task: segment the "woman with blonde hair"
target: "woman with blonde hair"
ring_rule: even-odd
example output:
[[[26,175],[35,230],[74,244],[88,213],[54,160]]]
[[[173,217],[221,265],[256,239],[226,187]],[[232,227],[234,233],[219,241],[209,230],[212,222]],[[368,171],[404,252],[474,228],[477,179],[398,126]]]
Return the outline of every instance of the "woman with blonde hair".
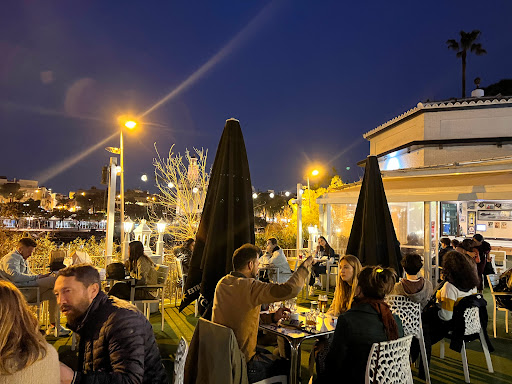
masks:
[[[0,384],[14,383],[33,384],[60,384],[60,368],[58,354],[54,347],[48,344],[38,329],[39,325],[37,319],[28,307],[26,300],[18,289],[8,281],[0,280]]]
[[[327,312],[327,314],[336,317],[350,309],[358,282],[357,277],[362,268],[362,266],[358,258],[352,255],[345,255],[341,257],[338,266],[338,272],[333,301],[330,308]]]

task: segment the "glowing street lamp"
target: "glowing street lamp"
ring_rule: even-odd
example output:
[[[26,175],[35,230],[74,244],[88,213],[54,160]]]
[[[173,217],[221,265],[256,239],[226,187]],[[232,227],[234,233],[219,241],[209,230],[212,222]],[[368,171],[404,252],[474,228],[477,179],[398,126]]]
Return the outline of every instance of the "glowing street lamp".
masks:
[[[122,222],[123,232],[124,232],[123,237],[123,241],[122,250],[123,260],[127,260],[128,258],[128,246],[130,238],[129,239],[131,230],[132,231],[134,224],[134,223],[129,217],[124,221]]]
[[[270,198],[274,198],[275,196],[275,195],[272,191],[269,195]]]
[[[147,182],[148,180],[148,176],[145,174],[144,173],[141,177],[141,179],[143,182]]]
[[[163,244],[164,244],[163,240],[163,236],[165,232],[165,230],[167,226],[167,222],[162,219],[160,219],[160,221],[156,223],[158,235],[158,240],[156,244],[156,255],[161,257],[163,258],[164,249]]]
[[[255,199],[259,196],[258,195],[257,193],[253,193],[252,196],[253,199]]]
[[[169,182],[168,185],[169,188],[174,188],[174,184],[171,182]]]

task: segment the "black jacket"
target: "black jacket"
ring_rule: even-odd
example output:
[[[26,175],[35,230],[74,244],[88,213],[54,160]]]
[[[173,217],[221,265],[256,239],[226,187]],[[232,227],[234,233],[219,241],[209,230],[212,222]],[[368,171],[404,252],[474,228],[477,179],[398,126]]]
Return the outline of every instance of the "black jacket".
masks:
[[[487,332],[487,328],[488,316],[486,307],[487,303],[482,294],[475,294],[464,297],[459,302],[454,308],[453,317],[451,321],[452,332],[450,346],[451,349],[460,353],[463,341],[470,341],[478,338],[479,334],[464,336],[465,327],[464,312],[467,308],[476,307],[479,309],[479,316],[481,325],[489,351],[493,353],[494,349],[490,341]]]
[[[78,363],[78,371],[75,377],[74,384],[104,384],[111,383],[122,384],[167,383],[167,376],[161,361],[160,354],[153,332],[152,326],[142,313],[129,303],[114,297],[108,297],[105,293],[100,291],[81,320],[74,324],[68,324],[68,327],[80,336]]]

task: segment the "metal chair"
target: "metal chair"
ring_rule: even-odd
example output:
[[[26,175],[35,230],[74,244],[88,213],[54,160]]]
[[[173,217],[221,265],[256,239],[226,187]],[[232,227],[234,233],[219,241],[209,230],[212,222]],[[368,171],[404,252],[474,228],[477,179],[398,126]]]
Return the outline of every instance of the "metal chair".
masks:
[[[487,344],[485,340],[484,333],[480,322],[479,311],[477,307],[466,308],[464,312],[465,328],[464,336],[479,334],[479,336],[489,373],[494,373],[490,355]],[[469,369],[467,359],[465,344],[464,340],[462,344],[461,355],[465,380],[466,383],[470,383]],[[440,345],[440,358],[444,360],[445,344],[443,338]]]
[[[184,384],[184,374],[185,364],[188,352],[188,344],[185,338],[182,336],[179,342],[175,357],[174,366],[174,378],[173,382],[176,384]]]
[[[382,342],[373,344],[368,357],[365,379],[365,384],[376,383],[399,384],[412,384],[413,382],[409,356],[411,343],[413,335],[412,334],[396,340]]]
[[[158,304],[159,302],[161,306],[161,330],[164,331],[164,315],[165,311],[164,304],[164,290],[169,274],[169,266],[163,265],[157,265],[158,280],[159,284],[149,285],[132,285],[130,292],[130,302],[134,304],[141,303],[143,304],[143,312],[149,321],[150,313],[150,304],[154,303]],[[157,291],[157,295],[154,299],[150,299],[136,300],[135,298],[136,290],[140,289],[154,289]]]
[[[421,356],[425,373],[425,378],[427,383],[430,383],[430,379],[428,363],[423,333],[420,304],[412,301],[407,297],[399,295],[390,295],[385,298],[385,300],[389,305],[392,313],[398,316],[402,322],[404,336],[412,335],[417,338],[419,343]]]
[[[506,261],[507,263],[506,255],[506,251],[491,250],[489,254],[491,255],[492,259],[492,264],[495,272],[499,275],[504,272],[506,271]]]
[[[497,296],[506,297],[512,298],[512,292],[495,292],[494,288],[497,284],[499,280],[499,276],[496,274],[490,274],[492,275],[487,275],[487,279],[489,284],[491,294],[493,299],[493,326],[494,338],[498,337],[497,336],[496,325],[497,311],[501,311],[505,312],[505,321],[506,333],[509,333],[508,320],[509,322],[509,314],[510,310],[502,306],[497,299]]]

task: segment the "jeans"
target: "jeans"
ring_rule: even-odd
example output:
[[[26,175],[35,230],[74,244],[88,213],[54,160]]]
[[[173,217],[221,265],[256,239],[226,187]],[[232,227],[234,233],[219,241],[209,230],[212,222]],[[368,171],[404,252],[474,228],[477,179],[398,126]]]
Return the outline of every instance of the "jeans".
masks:
[[[289,360],[279,358],[265,349],[257,347],[256,353],[253,357],[247,364],[247,374],[249,383],[254,383],[270,377],[281,375],[288,375],[290,369]]]

